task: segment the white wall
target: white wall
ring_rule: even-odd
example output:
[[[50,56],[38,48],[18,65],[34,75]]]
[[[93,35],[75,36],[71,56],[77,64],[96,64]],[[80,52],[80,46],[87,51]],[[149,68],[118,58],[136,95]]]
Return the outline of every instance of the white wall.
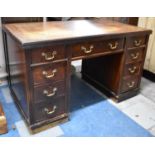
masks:
[[[153,31],[152,35],[150,35],[148,47],[147,51],[147,55],[146,56],[144,68],[149,71],[153,73],[155,73],[155,17],[141,17],[140,16],[138,25],[141,27],[147,28],[148,29],[152,29]]]
[[[5,77],[6,76],[5,67],[5,61],[4,54],[3,45],[2,34],[2,30],[1,17],[0,20],[0,78]]]

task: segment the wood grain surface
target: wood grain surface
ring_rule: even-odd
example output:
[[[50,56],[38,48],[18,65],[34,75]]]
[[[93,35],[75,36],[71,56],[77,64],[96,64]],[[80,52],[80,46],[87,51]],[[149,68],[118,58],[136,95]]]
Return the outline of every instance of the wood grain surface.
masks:
[[[2,27],[7,31],[8,31],[22,44],[29,44],[35,42],[43,42],[47,41],[67,39],[71,39],[79,37],[98,36],[112,35],[117,34],[123,34],[139,32],[145,31],[149,33],[152,31],[148,30],[134,26],[129,25],[120,23],[114,21],[110,21],[101,19],[96,19],[98,20],[84,20],[64,21],[48,22],[28,23],[22,23],[6,24]]]

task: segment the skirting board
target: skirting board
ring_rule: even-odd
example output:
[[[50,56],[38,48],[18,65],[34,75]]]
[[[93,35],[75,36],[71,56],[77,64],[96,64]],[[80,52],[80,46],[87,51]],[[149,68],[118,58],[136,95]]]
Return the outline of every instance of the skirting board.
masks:
[[[144,77],[152,81],[153,82],[155,82],[155,74],[147,70],[143,70],[143,77]]]

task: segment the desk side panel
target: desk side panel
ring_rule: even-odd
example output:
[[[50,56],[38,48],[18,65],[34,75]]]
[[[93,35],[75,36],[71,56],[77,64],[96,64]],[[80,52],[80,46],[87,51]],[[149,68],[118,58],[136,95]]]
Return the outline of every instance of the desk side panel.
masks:
[[[8,60],[7,64],[9,64],[9,83],[11,91],[12,94],[16,103],[24,115],[27,121],[28,119],[28,114],[29,110],[28,105],[29,101],[28,96],[28,85],[27,78],[26,65],[25,52],[23,48],[9,35],[6,35],[7,47],[7,52],[6,50],[8,56]]]

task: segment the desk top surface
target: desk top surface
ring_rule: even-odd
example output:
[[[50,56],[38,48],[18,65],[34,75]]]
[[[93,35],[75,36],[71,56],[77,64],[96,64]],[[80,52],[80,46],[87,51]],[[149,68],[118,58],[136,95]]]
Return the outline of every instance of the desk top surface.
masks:
[[[98,20],[79,20],[67,21],[49,22],[29,23],[19,23],[9,24],[3,25],[3,29],[7,32],[11,33],[21,44],[29,44],[39,42],[43,42],[60,40],[71,39],[87,37],[94,36],[101,36],[112,35],[125,34],[138,32],[142,32],[144,31],[151,34],[151,30],[149,30],[142,28],[125,24],[120,23],[112,21],[107,21],[100,19],[96,19]]]

